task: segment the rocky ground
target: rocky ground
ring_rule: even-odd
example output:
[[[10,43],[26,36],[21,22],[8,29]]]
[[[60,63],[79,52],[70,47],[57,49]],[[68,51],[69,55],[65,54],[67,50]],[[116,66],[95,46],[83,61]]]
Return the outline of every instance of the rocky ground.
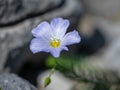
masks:
[[[36,79],[41,79],[41,75],[40,78],[38,73],[43,72],[38,70],[38,68],[41,68],[45,66],[43,66],[39,67],[42,62],[47,56],[47,54],[42,53],[34,55],[30,52],[29,47],[29,43],[32,38],[31,30],[36,26],[42,21],[45,20],[50,21],[52,18],[57,17],[61,17],[70,19],[72,25],[71,25],[69,30],[70,30],[75,26],[77,25],[76,22],[79,21],[80,16],[82,11],[81,6],[81,5],[78,0],[0,0],[0,75],[0,88],[3,90],[38,90],[27,81],[22,79],[23,77],[31,82],[31,83],[35,85]],[[91,11],[86,13],[89,15],[83,15],[86,17],[82,17],[82,21],[81,19],[78,28],[81,34],[82,40],[82,48],[77,50],[80,52],[79,50],[83,53],[82,50],[88,52],[88,54],[93,54],[93,55],[85,59],[90,61],[86,62],[88,63],[85,62],[88,67],[94,66],[95,68],[107,70],[107,72],[115,72],[111,74],[101,73],[103,72],[92,73],[84,71],[83,72],[84,74],[82,78],[84,78],[91,81],[98,80],[101,76],[109,77],[109,75],[111,75],[112,79],[112,83],[114,83],[114,79],[117,80],[116,81],[118,85],[119,80],[120,70],[119,71],[120,66],[120,62],[119,60],[120,56],[119,51],[120,53],[120,32],[119,27],[120,29],[120,23],[116,21],[112,22],[113,18],[114,20],[118,19],[117,15],[118,17],[117,11],[120,5],[118,4],[119,0],[115,0],[117,1],[113,3],[108,5],[109,6],[115,4],[115,8],[114,12],[108,12],[108,10],[113,10],[105,7],[107,6],[105,4],[103,7],[101,12],[101,6],[99,2],[95,3],[99,5],[94,6],[95,4],[91,5],[93,4],[86,3],[87,7]],[[66,89],[67,90],[68,90],[76,85],[75,82],[68,79],[59,73],[55,73],[55,78],[58,82],[54,81],[59,85],[56,87],[63,85]],[[83,86],[89,88],[93,88],[93,84],[92,86],[91,83],[87,83],[88,87],[84,84],[80,85],[77,84],[76,89],[72,89],[75,90],[79,90],[79,88]],[[51,84],[51,87],[49,87],[45,90],[51,90],[49,89],[55,90],[54,85],[56,84]],[[27,67],[26,71],[22,66],[23,66]],[[95,86],[94,90],[96,90],[95,87],[96,89],[98,82]],[[35,81],[30,81],[32,77]],[[19,74],[21,77],[19,77],[15,74]],[[112,88],[111,90],[114,90],[114,85]],[[65,81],[60,81],[64,78]],[[40,90],[44,89],[40,87],[39,86]],[[61,86],[59,89],[63,90]],[[105,16],[104,18],[99,15]],[[38,86],[40,82],[38,80]],[[68,86],[64,86],[66,84],[68,84]],[[26,63],[26,62],[31,62],[27,64]],[[117,75],[117,77],[113,78],[116,75]],[[61,84],[60,83],[60,82],[65,82]],[[92,8],[94,7],[99,7],[97,8]],[[12,71],[14,74],[11,74]],[[117,17],[116,19],[113,17]],[[89,1],[93,1],[94,3],[94,0]],[[106,0],[107,3],[108,0]],[[116,15],[113,14],[116,13]],[[74,51],[73,48],[72,51]],[[81,71],[78,72],[81,73]],[[95,52],[94,54],[92,53]],[[22,69],[23,71],[20,70]],[[28,76],[30,77],[25,77]],[[103,77],[102,80],[104,79]]]
[[[22,79],[16,75],[14,74],[2,74],[4,75],[0,75],[0,90],[38,90],[36,88],[27,81]]]
[[[0,74],[1,72],[0,81],[0,85],[2,89],[3,90],[36,90],[35,88],[26,81],[23,80],[19,77],[15,75],[11,74],[3,74],[7,72],[8,73],[12,72],[16,73],[20,72],[21,66],[25,64],[28,60],[31,60],[31,62],[38,63],[33,61],[36,57],[30,52],[29,47],[29,43],[32,37],[31,30],[36,26],[42,21],[45,20],[49,21],[53,18],[56,17],[60,17],[73,19],[74,22],[80,15],[81,13],[81,7],[79,4],[78,0],[0,0]],[[39,58],[43,58],[44,56],[40,55]]]

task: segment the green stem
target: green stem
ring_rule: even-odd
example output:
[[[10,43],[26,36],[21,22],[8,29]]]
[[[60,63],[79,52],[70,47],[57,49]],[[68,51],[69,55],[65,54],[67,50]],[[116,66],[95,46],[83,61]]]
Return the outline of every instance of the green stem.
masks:
[[[52,74],[54,74],[56,67],[57,64],[56,63],[57,63],[55,59],[55,63],[53,67],[50,71],[49,76],[50,78]]]
[[[51,76],[52,76],[52,74],[54,74],[55,71],[55,68],[56,68],[56,62],[55,63],[52,69],[50,70],[49,76],[45,78],[44,85],[46,87],[51,83]],[[56,60],[55,60],[56,61]]]

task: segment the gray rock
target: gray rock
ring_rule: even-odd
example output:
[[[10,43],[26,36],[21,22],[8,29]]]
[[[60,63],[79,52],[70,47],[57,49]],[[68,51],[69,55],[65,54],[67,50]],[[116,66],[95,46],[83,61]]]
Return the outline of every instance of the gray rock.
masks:
[[[24,46],[25,44],[29,42],[31,37],[32,37],[31,34],[31,24],[29,23],[31,23],[29,20],[27,21],[22,24],[22,23],[18,25],[6,28],[0,28],[0,52],[1,50],[0,57],[0,72],[4,66],[6,61],[8,58],[9,57],[7,57],[10,51],[16,48]]]
[[[38,90],[36,88],[27,81],[22,79],[17,76],[13,74],[2,74],[4,75],[0,75],[0,84],[1,90]]]
[[[113,18],[118,18],[119,16],[120,2],[120,0],[113,0],[115,1],[111,0],[88,0],[90,1],[86,0],[82,0],[83,3],[84,1],[85,9],[87,9],[88,12],[93,14],[96,15],[100,16],[107,17],[110,19],[110,17]]]
[[[62,1],[63,0],[0,0],[0,23],[1,27],[3,25],[14,23],[19,22],[22,20],[29,18],[33,16],[37,16],[42,14],[50,10],[57,8],[61,5]]]
[[[119,78],[120,76],[120,21],[118,22],[113,21],[105,19],[106,18],[95,18],[94,21],[95,19],[97,24],[95,25],[100,28],[101,31],[105,37],[106,43],[105,47],[104,47],[101,49],[95,54],[90,57],[86,58],[93,63],[98,67],[98,66],[100,67],[104,67],[104,69],[107,69],[111,71],[115,72],[119,74]]]
[[[37,85],[40,90],[72,90],[71,88],[75,85],[76,82],[66,77],[61,73],[57,71],[55,71],[53,75],[51,77],[52,82],[49,84],[51,85],[49,85],[44,89],[44,83],[43,83],[46,77],[48,77],[48,76],[50,72],[50,70],[46,71],[39,75],[37,79]]]
[[[109,46],[106,50],[104,54],[104,58],[102,59],[104,59],[104,63],[106,67],[110,68],[110,69],[115,71],[119,73],[120,76],[120,37],[119,37],[115,39]]]

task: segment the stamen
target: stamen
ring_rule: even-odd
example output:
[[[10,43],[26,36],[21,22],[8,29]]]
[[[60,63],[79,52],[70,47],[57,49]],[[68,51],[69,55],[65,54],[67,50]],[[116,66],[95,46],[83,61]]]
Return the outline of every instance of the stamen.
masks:
[[[55,39],[55,38],[50,42],[50,46],[53,46],[51,47],[56,48],[60,46],[60,40],[59,39]]]

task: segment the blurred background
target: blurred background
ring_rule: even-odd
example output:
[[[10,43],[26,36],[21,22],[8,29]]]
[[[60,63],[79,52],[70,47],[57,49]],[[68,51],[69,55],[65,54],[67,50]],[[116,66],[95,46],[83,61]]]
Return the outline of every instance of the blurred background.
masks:
[[[120,81],[120,0],[0,0],[0,74],[7,73],[13,73],[24,79],[28,81],[33,85],[39,89],[37,90],[97,90],[120,90],[120,85],[119,87]],[[69,46],[69,52],[62,52],[61,57],[57,60],[57,64],[56,71],[52,77],[52,83],[46,88],[44,88],[43,83],[44,78],[47,77],[50,71],[49,71],[54,64],[55,63],[54,59],[50,54],[41,52],[36,54],[34,54],[30,51],[29,46],[30,42],[33,37],[30,31],[35,27],[41,22],[45,20],[45,21],[49,21],[56,17],[62,17],[70,20],[70,26],[68,32],[74,29],[78,30],[82,40],[79,44]]]

